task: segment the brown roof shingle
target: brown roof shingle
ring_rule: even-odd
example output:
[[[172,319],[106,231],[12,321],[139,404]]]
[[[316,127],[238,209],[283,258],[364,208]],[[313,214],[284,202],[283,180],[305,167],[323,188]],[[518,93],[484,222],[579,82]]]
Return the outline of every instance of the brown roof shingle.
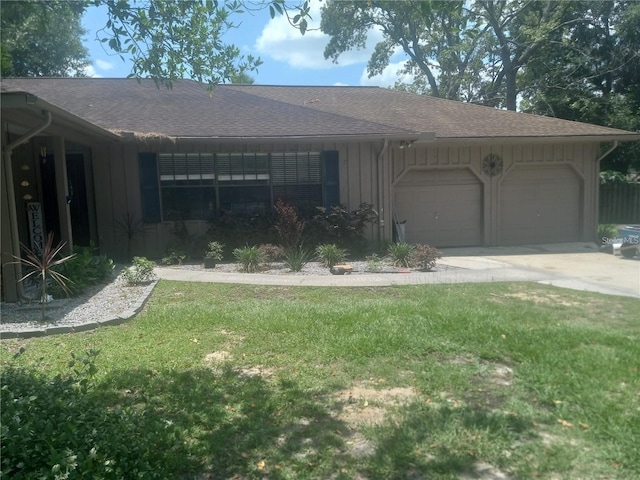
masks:
[[[620,130],[588,124],[514,112],[374,87],[344,87],[219,85],[211,92],[204,86],[192,80],[180,80],[175,82],[172,90],[156,87],[154,80],[74,78],[7,78],[2,80],[1,92],[28,92],[83,119],[109,130],[159,134],[174,137],[249,138],[411,135],[434,132],[439,139],[567,137],[602,137],[635,140],[639,135]]]

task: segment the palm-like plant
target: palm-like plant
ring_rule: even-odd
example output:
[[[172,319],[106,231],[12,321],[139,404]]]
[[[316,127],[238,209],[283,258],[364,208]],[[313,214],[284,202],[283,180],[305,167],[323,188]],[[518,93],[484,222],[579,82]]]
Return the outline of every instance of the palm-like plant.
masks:
[[[28,278],[35,277],[40,284],[40,300],[42,307],[42,320],[45,321],[45,308],[47,300],[47,280],[50,278],[54,281],[69,295],[71,290],[67,287],[67,282],[72,282],[66,277],[54,268],[62,264],[75,256],[75,254],[68,255],[60,258],[56,258],[64,247],[67,242],[61,242],[55,247],[53,247],[53,234],[51,231],[47,236],[45,244],[43,246],[41,254],[38,254],[22,243],[21,246],[25,253],[25,257],[18,257],[14,256],[18,261],[13,263],[19,263],[31,269],[31,270],[18,281],[22,282]]]

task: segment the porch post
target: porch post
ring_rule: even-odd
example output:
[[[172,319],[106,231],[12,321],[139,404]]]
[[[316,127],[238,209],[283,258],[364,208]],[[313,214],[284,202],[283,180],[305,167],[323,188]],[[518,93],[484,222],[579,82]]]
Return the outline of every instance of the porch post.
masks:
[[[10,205],[8,196],[11,189],[8,188],[8,181],[7,172],[3,155],[3,160],[0,164],[0,213],[2,220],[2,225],[0,241],[0,255],[2,270],[0,278],[4,291],[4,297],[7,302],[15,302],[19,300],[19,294],[17,284],[19,277],[19,265],[10,263],[16,261],[11,255],[19,255],[19,252],[15,252],[13,246],[13,236],[18,236],[18,233],[13,231],[13,223],[9,221],[10,215],[9,209]]]
[[[55,165],[57,200],[59,216],[61,240],[66,243],[65,247],[63,251],[70,254],[73,247],[72,229],[69,203],[70,199],[70,194],[68,190],[68,186],[66,162],[66,155],[65,142],[63,137],[53,137],[53,149]]]

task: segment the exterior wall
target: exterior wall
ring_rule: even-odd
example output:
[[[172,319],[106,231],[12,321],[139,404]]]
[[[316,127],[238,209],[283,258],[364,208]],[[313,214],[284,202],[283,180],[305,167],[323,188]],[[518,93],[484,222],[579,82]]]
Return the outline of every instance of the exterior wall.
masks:
[[[195,141],[175,143],[167,140],[134,141],[117,143],[95,143],[90,147],[45,137],[38,137],[14,150],[13,161],[19,216],[27,206],[20,196],[29,192],[36,201],[42,196],[38,183],[39,172],[36,160],[42,146],[52,153],[63,145],[68,153],[81,152],[87,159],[87,183],[94,191],[89,197],[92,215],[92,236],[102,252],[119,260],[126,260],[133,255],[143,255],[153,258],[161,258],[172,238],[173,221],[139,226],[142,215],[138,156],[139,152],[182,153],[321,151],[336,150],[339,154],[340,202],[352,211],[364,202],[371,204],[379,214],[379,223],[369,228],[367,235],[374,243],[392,239],[394,195],[399,185],[411,180],[413,172],[462,171],[472,174],[482,184],[482,245],[500,245],[501,194],[503,185],[508,176],[522,168],[567,165],[581,181],[580,240],[592,241],[597,225],[598,157],[600,145],[568,143],[548,144],[443,144],[416,145],[401,150],[396,143],[379,142],[265,143],[249,143],[240,145]],[[482,172],[482,159],[492,152],[503,159],[502,173],[492,176]],[[187,227],[191,235],[204,235],[209,227],[205,221],[188,221]],[[29,187],[21,187],[18,174],[21,164],[29,164]],[[20,238],[24,240],[28,235],[26,221],[19,221]],[[9,238],[3,221],[3,243]],[[128,222],[134,231],[130,239],[127,230]]]
[[[482,186],[482,246],[500,245],[501,194],[503,182],[515,171],[522,168],[566,165],[575,173],[581,183],[580,220],[579,240],[592,242],[597,225],[597,170],[598,144],[559,143],[555,144],[447,144],[414,145],[410,148],[399,149],[397,144],[383,142],[321,143],[249,143],[241,145],[195,141],[174,143],[169,141],[150,140],[95,147],[93,153],[93,171],[95,179],[96,210],[101,251],[121,260],[134,255],[144,255],[154,258],[162,257],[172,237],[173,222],[147,224],[134,235],[130,243],[124,226],[127,218],[138,221],[142,218],[138,165],[138,152],[172,153],[211,153],[313,151],[335,150],[339,152],[340,202],[353,211],[363,202],[372,204],[379,214],[379,223],[370,227],[368,234],[370,241],[379,242],[392,239],[394,194],[399,185],[411,178],[413,171],[464,171],[474,176]],[[483,171],[482,161],[489,154],[499,155],[503,161],[501,173],[492,176]],[[204,235],[209,227],[205,221],[187,221],[187,227],[191,235]]]
[[[347,143],[324,142],[320,143],[248,143],[244,144],[214,143],[195,140],[191,141],[172,142],[168,140],[150,139],[95,147],[92,155],[100,251],[121,260],[125,260],[134,255],[144,255],[151,258],[159,258],[165,254],[166,248],[173,238],[171,231],[174,227],[174,222],[165,222],[145,225],[137,231],[130,243],[123,225],[128,217],[138,223],[142,217],[142,204],[138,166],[138,154],[144,152],[167,153],[237,153],[242,152],[263,153],[303,151],[339,151],[340,202],[352,211],[364,202],[372,204],[380,212],[379,186],[382,182],[378,167],[378,158],[384,142],[372,143],[359,142]],[[205,234],[210,226],[206,221],[185,221],[189,234],[196,236]],[[370,239],[376,241],[383,238],[384,232],[379,225],[373,225],[368,233]]]

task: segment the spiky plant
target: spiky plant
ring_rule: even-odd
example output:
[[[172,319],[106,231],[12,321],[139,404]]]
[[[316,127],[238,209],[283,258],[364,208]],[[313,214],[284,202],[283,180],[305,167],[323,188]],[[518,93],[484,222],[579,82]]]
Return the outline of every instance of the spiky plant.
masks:
[[[322,244],[317,246],[315,252],[318,259],[324,266],[330,268],[337,264],[343,262],[347,254],[346,249],[341,248],[334,244]]]
[[[21,246],[24,252],[24,256],[20,257],[14,256],[18,263],[32,269],[18,281],[22,282],[28,278],[35,277],[40,284],[40,300],[42,307],[42,321],[45,321],[45,312],[47,300],[47,281],[49,278],[56,282],[69,296],[70,290],[66,283],[72,281],[54,269],[75,256],[75,254],[57,258],[59,254],[66,244],[66,242],[61,242],[55,247],[53,247],[53,234],[51,231],[47,236],[45,243],[43,246],[41,254],[38,254],[22,243]]]

